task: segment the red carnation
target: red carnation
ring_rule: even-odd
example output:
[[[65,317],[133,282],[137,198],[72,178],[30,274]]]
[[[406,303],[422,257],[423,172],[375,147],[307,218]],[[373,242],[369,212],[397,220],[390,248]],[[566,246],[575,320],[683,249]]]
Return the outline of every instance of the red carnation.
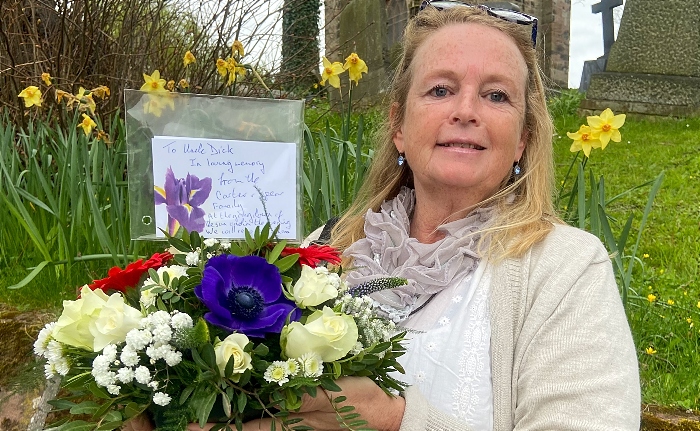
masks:
[[[326,245],[316,245],[312,244],[307,247],[294,248],[288,247],[284,248],[281,254],[283,256],[287,256],[293,254],[299,254],[299,263],[305,265],[312,267],[316,267],[322,260],[334,265],[338,265],[341,261],[340,254],[338,250],[333,247]]]
[[[102,279],[93,281],[88,287],[93,290],[100,289],[106,292],[109,290],[115,290],[124,293],[127,287],[135,287],[145,273],[151,268],[156,269],[160,268],[173,257],[172,253],[167,252],[155,254],[145,262],[141,259],[131,263],[123,270],[116,266],[111,268],[108,272],[108,276]]]

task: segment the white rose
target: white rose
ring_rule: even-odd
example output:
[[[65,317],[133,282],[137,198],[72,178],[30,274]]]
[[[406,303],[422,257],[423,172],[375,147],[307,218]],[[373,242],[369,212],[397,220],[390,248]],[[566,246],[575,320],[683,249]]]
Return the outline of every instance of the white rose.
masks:
[[[298,306],[304,308],[312,306],[316,306],[324,302],[337,297],[340,280],[338,274],[330,273],[325,267],[313,268],[306,265],[302,265],[301,275],[299,279],[292,288],[291,292]]]
[[[221,376],[224,376],[227,363],[232,356],[234,358],[233,367],[233,374],[231,378],[235,383],[240,379],[240,374],[244,373],[246,369],[252,369],[251,360],[251,356],[244,351],[245,346],[249,343],[249,339],[245,334],[235,333],[228,336],[214,347],[217,363]]]
[[[129,331],[138,327],[142,316],[140,311],[124,303],[124,299],[120,293],[115,293],[108,297],[102,290],[97,289],[93,291],[87,286],[83,286],[81,290],[81,297],[74,301],[64,301],[64,309],[55,326],[52,335],[54,339],[65,344],[97,352],[102,350],[107,344],[124,342]]]
[[[309,316],[305,325],[298,322],[292,322],[283,331],[283,348],[287,356],[291,358],[299,358],[308,353],[317,353],[324,362],[331,362],[342,358],[354,347],[358,339],[358,330],[354,320],[351,316],[334,312],[330,307],[324,307],[322,311],[316,311]]]

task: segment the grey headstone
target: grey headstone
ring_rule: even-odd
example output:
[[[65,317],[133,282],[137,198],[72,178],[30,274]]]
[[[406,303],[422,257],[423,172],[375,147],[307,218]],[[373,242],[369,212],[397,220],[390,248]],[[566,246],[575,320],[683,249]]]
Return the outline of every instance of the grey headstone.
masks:
[[[590,85],[591,76],[594,74],[604,72],[607,60],[606,56],[602,56],[595,60],[589,60],[584,62],[579,88],[578,87],[579,92],[586,92]]]
[[[581,107],[583,112],[600,111],[608,107],[621,112],[660,115],[686,116],[700,114],[700,0],[666,0],[662,3],[655,0],[627,0],[617,39],[610,50],[605,72],[591,75],[590,86]]]

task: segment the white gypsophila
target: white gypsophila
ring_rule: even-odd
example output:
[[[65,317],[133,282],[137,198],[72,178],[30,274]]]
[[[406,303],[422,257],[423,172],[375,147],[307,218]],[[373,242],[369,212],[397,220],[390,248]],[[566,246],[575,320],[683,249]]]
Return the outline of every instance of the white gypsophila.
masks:
[[[159,383],[156,381],[151,381],[147,386],[153,390],[157,390],[159,386]]]
[[[289,375],[291,376],[295,376],[299,373],[300,369],[300,365],[298,361],[295,359],[289,358],[286,362],[287,370]]]
[[[141,291],[140,297],[140,301],[141,305],[145,308],[149,308],[155,306],[158,295],[154,293],[152,288],[148,288]]]
[[[115,384],[116,385],[109,385],[107,386],[107,390],[110,394],[115,395],[119,395],[121,387],[119,386]]]
[[[115,362],[117,355],[117,346],[114,344],[108,344],[108,345],[104,347],[101,354],[111,362]]]
[[[231,244],[230,240],[221,240],[220,243],[221,248],[224,250],[229,250],[231,246]]]
[[[192,266],[196,266],[199,262],[199,252],[191,252],[187,253],[185,258],[187,265]]]
[[[129,347],[136,351],[143,350],[152,340],[152,333],[147,329],[132,329],[127,333],[126,338],[126,347]],[[145,317],[142,322],[146,321]]]
[[[178,351],[172,350],[171,350],[164,354],[164,359],[167,365],[172,367],[173,366],[178,365],[182,360],[182,353]]]
[[[304,377],[316,378],[321,376],[323,372],[323,364],[322,359],[320,355],[314,352],[309,352],[302,355],[298,360],[301,365],[303,372]]]
[[[214,255],[211,253],[207,253],[206,256],[207,259],[211,259]]]
[[[104,372],[100,372],[93,369],[92,374],[95,380],[96,384],[103,387],[107,387],[111,385],[116,385],[116,373],[111,371]]]
[[[49,341],[51,341],[51,335],[56,324],[56,322],[52,322],[45,325],[44,327],[39,333],[36,340],[33,345],[35,354],[40,357],[44,357]]]
[[[151,377],[150,372],[148,368],[144,366],[138,366],[134,371],[134,377],[137,382],[146,385],[151,381]]]
[[[124,367],[125,368],[120,368],[117,372],[116,377],[119,382],[126,384],[131,383],[134,379],[134,371],[132,368]]]
[[[153,342],[162,344],[167,343],[172,339],[172,329],[169,324],[163,324],[157,326],[153,328],[152,332],[153,338]]]
[[[289,373],[286,361],[275,361],[270,365],[269,365],[264,374],[264,379],[271,383],[277,383],[281,386],[289,381]]]
[[[153,402],[158,405],[162,406],[166,406],[170,403],[171,399],[171,397],[165,393],[161,392],[156,392],[153,397]]]
[[[203,244],[207,247],[211,247],[218,243],[218,240],[214,238],[208,238],[203,241]]]
[[[159,310],[154,313],[150,314],[146,317],[147,321],[147,327],[153,331],[153,328],[165,325],[169,326],[171,321],[171,317],[169,313],[163,310]]]
[[[121,361],[125,366],[132,367],[137,365],[139,361],[138,352],[128,345],[123,348],[120,357]]]
[[[355,355],[361,352],[364,348],[363,344],[359,341],[355,344],[355,346],[350,350],[350,354]]]
[[[185,329],[189,329],[193,327],[193,321],[191,317],[186,313],[175,311],[173,315],[172,314],[171,325],[172,327],[177,330]]]

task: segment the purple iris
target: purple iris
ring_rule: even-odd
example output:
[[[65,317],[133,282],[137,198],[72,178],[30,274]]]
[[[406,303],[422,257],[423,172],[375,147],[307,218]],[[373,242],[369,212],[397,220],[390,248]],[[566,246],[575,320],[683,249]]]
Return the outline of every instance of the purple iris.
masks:
[[[201,179],[194,175],[188,174],[185,179],[177,179],[169,166],[166,172],[164,188],[155,186],[155,205],[165,204],[168,215],[168,233],[174,235],[178,228],[178,223],[189,231],[202,232],[205,226],[205,211],[200,207],[208,198],[212,188],[212,180],[208,177]]]
[[[210,323],[230,331],[236,331],[251,337],[263,337],[268,333],[280,333],[288,316],[292,321],[300,319],[301,311],[282,294],[282,280],[278,269],[263,258],[256,256],[247,256],[221,255],[210,258],[204,269],[201,284],[194,288],[195,294],[209,310],[203,318]]]

